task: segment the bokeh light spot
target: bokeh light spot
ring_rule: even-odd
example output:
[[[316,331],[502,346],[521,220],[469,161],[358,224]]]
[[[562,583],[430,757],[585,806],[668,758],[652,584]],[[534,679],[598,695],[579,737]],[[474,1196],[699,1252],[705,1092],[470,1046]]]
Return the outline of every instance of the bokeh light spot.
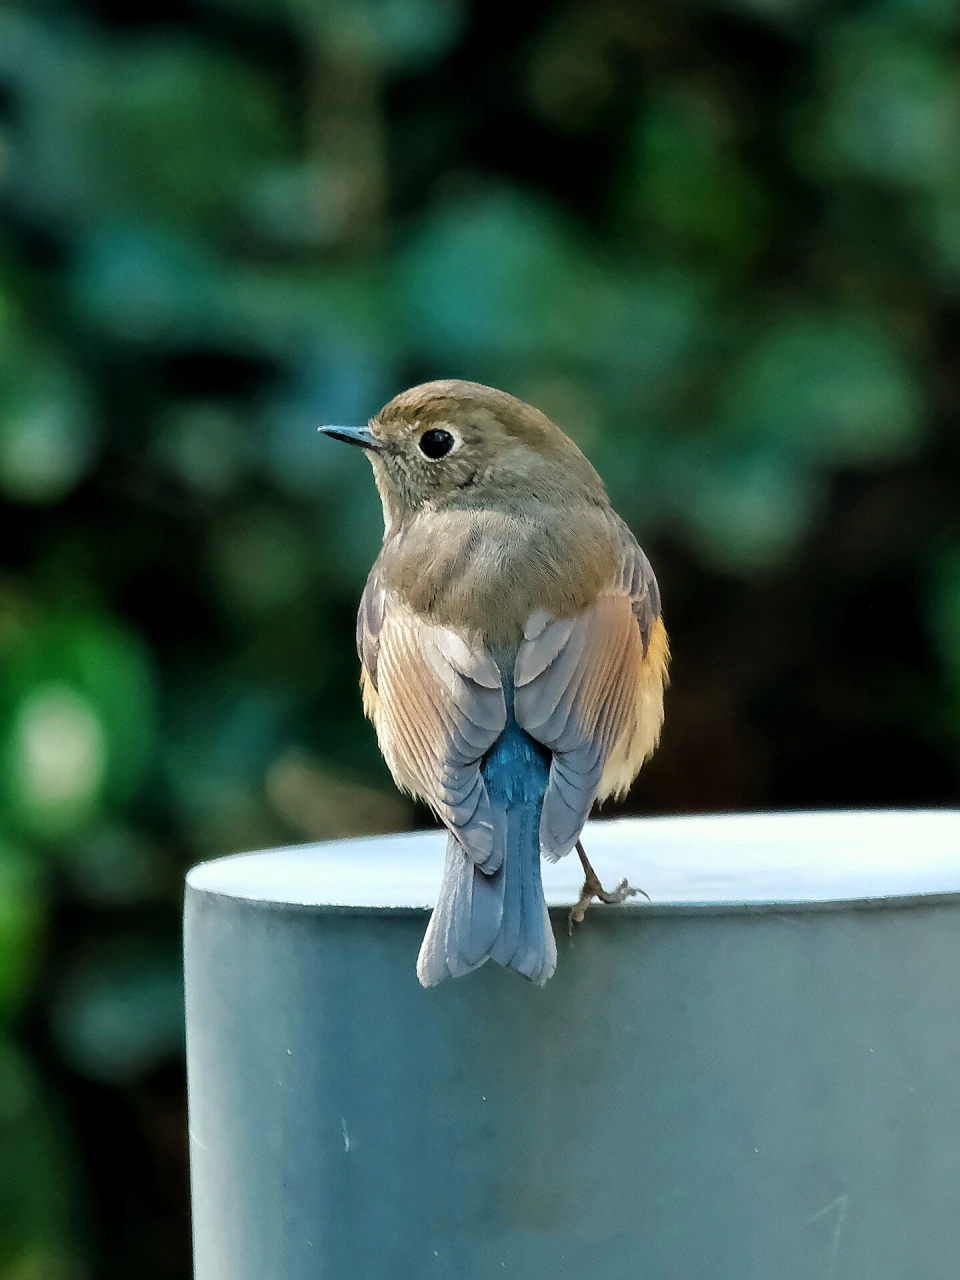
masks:
[[[18,776],[22,796],[28,807],[60,814],[89,808],[95,800],[103,780],[105,761],[105,741],[102,727],[90,703],[70,686],[51,684],[37,689],[27,697],[19,714],[16,733]]]

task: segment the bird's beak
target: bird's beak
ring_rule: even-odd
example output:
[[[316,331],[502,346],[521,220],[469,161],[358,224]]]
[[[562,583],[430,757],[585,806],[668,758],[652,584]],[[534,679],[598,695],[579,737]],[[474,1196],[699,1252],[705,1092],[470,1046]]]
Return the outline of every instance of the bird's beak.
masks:
[[[380,451],[382,446],[372,432],[369,427],[341,426],[322,426],[318,428],[319,432],[337,440],[356,445],[369,450]]]

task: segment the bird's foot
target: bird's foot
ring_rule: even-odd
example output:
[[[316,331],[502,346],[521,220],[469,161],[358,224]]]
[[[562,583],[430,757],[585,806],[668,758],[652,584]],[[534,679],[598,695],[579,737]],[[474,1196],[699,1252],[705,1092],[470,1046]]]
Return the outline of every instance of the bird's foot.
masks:
[[[578,841],[576,848],[584,869],[585,879],[578,901],[571,910],[568,917],[568,932],[573,935],[574,924],[582,923],[586,912],[595,900],[610,905],[618,905],[635,896],[641,896],[650,901],[649,895],[643,890],[631,886],[626,879],[622,879],[613,891],[605,890],[586,856],[581,843]]]

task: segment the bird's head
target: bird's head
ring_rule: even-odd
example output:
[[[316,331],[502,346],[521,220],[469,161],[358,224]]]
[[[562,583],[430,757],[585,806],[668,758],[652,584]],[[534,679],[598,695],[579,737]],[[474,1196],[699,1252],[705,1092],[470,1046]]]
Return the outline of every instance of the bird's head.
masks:
[[[605,492],[597,474],[574,443],[541,412],[507,393],[476,383],[451,380],[423,384],[397,395],[364,427],[320,427],[328,436],[364,447],[372,462],[389,529],[423,508],[443,509],[492,507],[518,511],[536,501],[556,506],[579,499],[605,503]]]

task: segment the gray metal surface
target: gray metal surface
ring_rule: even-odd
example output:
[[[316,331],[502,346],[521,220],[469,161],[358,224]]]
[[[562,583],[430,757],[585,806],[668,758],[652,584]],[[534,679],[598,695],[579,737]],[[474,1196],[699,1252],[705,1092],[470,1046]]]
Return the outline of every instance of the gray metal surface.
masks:
[[[960,1266],[960,812],[705,818],[592,824],[585,839],[596,867],[611,878],[625,873],[652,893],[655,904],[592,910],[571,943],[557,910],[558,974],[542,991],[493,966],[429,992],[420,989],[413,969],[432,889],[439,882],[442,842],[432,833],[247,855],[197,867],[187,880],[186,955],[191,1147],[197,1280],[574,1280],[956,1280]],[[577,897],[576,867],[547,868],[548,901],[559,907]]]

